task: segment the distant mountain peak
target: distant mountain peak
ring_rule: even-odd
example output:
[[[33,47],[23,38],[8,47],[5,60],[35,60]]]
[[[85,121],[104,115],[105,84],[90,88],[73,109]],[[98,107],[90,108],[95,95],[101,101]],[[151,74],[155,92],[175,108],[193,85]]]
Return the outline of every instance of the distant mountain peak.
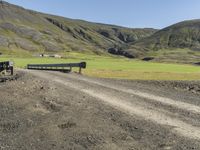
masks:
[[[0,0],[0,6],[5,7],[11,7],[21,9],[25,9],[23,7],[16,5],[10,3],[2,0]]]
[[[14,6],[14,5],[2,0],[0,0],[0,5],[8,6],[12,6],[10,5]]]

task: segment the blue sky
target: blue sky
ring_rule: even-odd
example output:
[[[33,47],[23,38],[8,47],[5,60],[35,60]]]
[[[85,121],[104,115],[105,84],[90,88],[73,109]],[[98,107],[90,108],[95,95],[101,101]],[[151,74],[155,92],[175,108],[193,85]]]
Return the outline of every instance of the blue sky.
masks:
[[[81,19],[89,21],[96,22],[119,25],[129,27],[137,27],[144,28],[142,27],[162,28],[181,21],[185,20],[196,19],[200,18],[200,0],[5,0],[8,2],[22,6],[26,8],[48,13],[76,19]]]

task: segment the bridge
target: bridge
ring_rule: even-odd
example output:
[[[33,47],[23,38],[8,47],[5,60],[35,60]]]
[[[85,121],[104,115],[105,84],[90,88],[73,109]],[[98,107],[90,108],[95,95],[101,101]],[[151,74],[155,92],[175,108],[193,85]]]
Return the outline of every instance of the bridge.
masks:
[[[79,68],[79,74],[81,74],[82,67],[84,70],[86,67],[86,62],[81,62],[79,63],[71,63],[55,64],[29,64],[27,65],[27,69],[36,70],[45,70],[54,71],[67,72],[71,72],[72,70],[72,68],[77,67]]]

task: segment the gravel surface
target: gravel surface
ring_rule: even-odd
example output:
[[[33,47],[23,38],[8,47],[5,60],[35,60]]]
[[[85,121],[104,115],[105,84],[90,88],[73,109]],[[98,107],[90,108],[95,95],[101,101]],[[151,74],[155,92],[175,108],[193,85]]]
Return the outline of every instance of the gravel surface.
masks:
[[[25,150],[29,149],[42,150],[76,149],[80,150],[89,149],[93,150],[97,149],[114,150],[120,149],[125,150],[157,150],[165,150],[172,149],[177,150],[188,149],[193,149],[200,150],[200,105],[199,82],[195,81],[137,81],[91,78],[75,74],[68,74],[51,72],[20,70],[17,77],[14,80],[0,83],[0,150]]]

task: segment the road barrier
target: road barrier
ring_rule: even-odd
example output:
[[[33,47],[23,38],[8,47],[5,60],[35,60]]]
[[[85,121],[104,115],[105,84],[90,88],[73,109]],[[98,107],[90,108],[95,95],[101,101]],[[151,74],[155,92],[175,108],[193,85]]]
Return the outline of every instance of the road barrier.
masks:
[[[13,62],[11,61],[7,61],[3,62],[0,62],[0,72],[4,72],[2,71],[9,72],[11,76],[12,74],[13,76],[14,71]]]
[[[61,64],[29,64],[27,65],[27,69],[36,70],[45,70],[54,71],[67,72],[71,72],[73,67],[78,67],[79,69],[79,73],[81,74],[82,67],[84,70],[86,67],[86,62],[82,62],[80,63],[69,63],[63,64],[65,63]]]

